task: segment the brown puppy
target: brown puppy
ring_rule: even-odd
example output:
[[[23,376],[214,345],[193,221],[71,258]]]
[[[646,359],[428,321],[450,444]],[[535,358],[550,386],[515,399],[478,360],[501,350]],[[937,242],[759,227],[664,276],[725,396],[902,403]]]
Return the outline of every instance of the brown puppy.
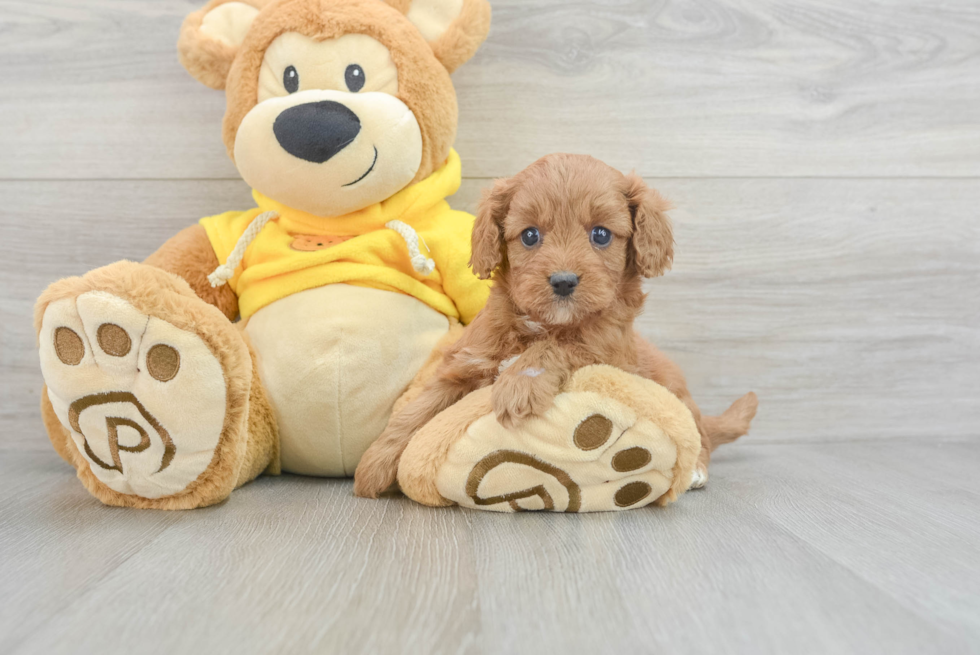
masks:
[[[642,279],[662,275],[673,259],[673,240],[667,202],[636,175],[626,176],[590,156],[555,154],[542,158],[512,178],[498,181],[482,198],[474,228],[471,266],[481,278],[495,277],[489,302],[446,354],[437,372],[418,397],[392,418],[386,430],[366,452],[355,472],[355,494],[374,498],[395,482],[398,461],[413,434],[432,418],[474,390],[492,384],[492,406],[501,424],[508,428],[546,411],[566,380],[576,369],[593,364],[607,364],[653,380],[670,390],[691,409],[703,439],[695,486],[703,486],[712,447],[744,435],[756,409],[755,394],[747,394],[721,416],[702,418],[678,366],[634,332],[633,323],[643,306]]]

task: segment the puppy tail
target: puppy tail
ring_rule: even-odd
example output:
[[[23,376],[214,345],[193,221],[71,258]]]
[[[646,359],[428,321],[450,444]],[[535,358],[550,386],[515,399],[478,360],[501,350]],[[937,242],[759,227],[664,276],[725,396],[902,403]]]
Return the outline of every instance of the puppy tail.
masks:
[[[718,446],[732,442],[747,433],[758,408],[758,398],[754,392],[750,392],[737,400],[720,416],[702,416],[702,424],[710,444],[710,451],[714,451]]]

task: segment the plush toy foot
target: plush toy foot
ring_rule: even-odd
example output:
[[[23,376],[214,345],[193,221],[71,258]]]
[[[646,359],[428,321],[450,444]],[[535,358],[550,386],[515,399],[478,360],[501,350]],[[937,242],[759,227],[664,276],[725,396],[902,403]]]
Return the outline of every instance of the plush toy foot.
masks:
[[[66,450],[87,489],[106,504],[171,509],[197,507],[221,501],[234,487],[244,459],[248,395],[252,370],[248,349],[235,327],[219,312],[196,297],[183,281],[150,266],[121,262],[78,278],[65,279],[51,286],[38,302],[40,360],[50,405],[69,438]]]
[[[406,494],[420,502],[434,505],[456,503],[471,508],[506,512],[540,510],[575,512],[619,510],[672,501],[690,486],[701,441],[691,413],[675,396],[659,385],[610,367],[596,366],[580,370],[543,416],[529,420],[513,431],[500,426],[490,408],[490,389],[477,391],[427,425],[412,440],[399,465],[399,483]]]

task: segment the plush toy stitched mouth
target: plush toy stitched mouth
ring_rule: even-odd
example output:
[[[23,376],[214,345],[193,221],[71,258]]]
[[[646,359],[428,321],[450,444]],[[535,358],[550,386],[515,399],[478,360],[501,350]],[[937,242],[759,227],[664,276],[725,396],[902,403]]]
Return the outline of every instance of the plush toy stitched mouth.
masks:
[[[368,176],[374,169],[376,164],[378,160],[378,150],[376,146],[374,146],[374,158],[371,165],[365,173],[355,180],[349,183],[342,185],[344,187],[348,187],[358,183]]]

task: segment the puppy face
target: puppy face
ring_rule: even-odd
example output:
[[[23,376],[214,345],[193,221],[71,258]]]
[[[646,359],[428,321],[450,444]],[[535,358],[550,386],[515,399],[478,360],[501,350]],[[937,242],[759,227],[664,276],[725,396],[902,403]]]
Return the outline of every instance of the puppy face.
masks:
[[[626,176],[589,156],[553,155],[543,158],[513,178],[500,181],[483,197],[474,231],[472,266],[478,275],[487,278],[496,270],[509,290],[512,301],[534,321],[548,325],[569,325],[609,308],[620,298],[624,282],[660,275],[670,264],[673,253],[671,226],[665,214],[667,203],[636,176]]]

